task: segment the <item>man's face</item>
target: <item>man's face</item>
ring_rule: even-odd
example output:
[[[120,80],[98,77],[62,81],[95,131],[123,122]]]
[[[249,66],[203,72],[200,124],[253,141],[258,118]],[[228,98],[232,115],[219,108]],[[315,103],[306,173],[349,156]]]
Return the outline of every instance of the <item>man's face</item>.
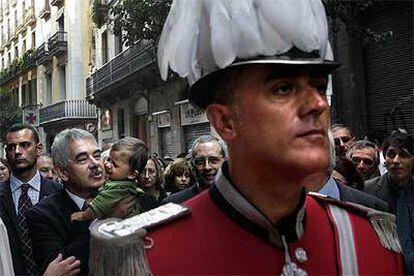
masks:
[[[93,191],[101,186],[105,181],[103,165],[101,158],[101,151],[93,139],[79,139],[77,140],[73,140],[68,144],[69,150],[68,163],[67,167],[63,169],[58,167],[59,176],[64,182],[66,187],[72,192],[80,196],[88,196]]]
[[[220,134],[223,138],[236,147],[239,155],[248,157],[252,166],[266,167],[270,170],[277,170],[286,172],[293,176],[302,178],[313,172],[327,168],[329,159],[329,145],[327,132],[329,116],[329,111],[326,97],[327,77],[311,76],[305,73],[283,73],[276,71],[274,67],[264,65],[250,66],[243,72],[238,81],[235,104],[231,109],[228,116],[222,124],[229,124],[229,129],[224,129]],[[228,113],[225,108],[223,113]],[[210,107],[213,113],[214,107]]]
[[[360,173],[364,180],[366,180],[370,179],[372,175],[376,172],[376,161],[375,163],[377,153],[375,149],[371,147],[366,147],[361,149],[357,149],[352,152],[352,156],[351,159],[355,165],[359,173]]]
[[[346,128],[335,128],[337,129],[333,130],[333,134],[334,138],[336,155],[339,156],[344,156],[352,145],[354,141],[353,137],[351,135],[350,131]]]
[[[390,146],[386,153],[386,166],[388,170],[388,173],[392,181],[398,184],[403,184],[408,181],[411,175],[413,166],[414,158],[407,149]]]
[[[193,165],[195,169],[198,181],[202,184],[210,186],[214,184],[216,174],[224,161],[224,159],[221,153],[221,149],[220,145],[216,142],[199,143],[195,148],[195,154],[192,161]]]
[[[32,132],[28,129],[24,129],[17,131],[8,133],[6,137],[6,155],[11,167],[14,174],[18,175],[25,172],[35,169],[37,158],[41,151],[42,147],[40,143],[36,143]]]
[[[47,156],[39,156],[37,160],[37,164],[36,166],[39,171],[42,175],[44,177],[51,180],[54,180],[53,161],[53,160],[51,157]]]

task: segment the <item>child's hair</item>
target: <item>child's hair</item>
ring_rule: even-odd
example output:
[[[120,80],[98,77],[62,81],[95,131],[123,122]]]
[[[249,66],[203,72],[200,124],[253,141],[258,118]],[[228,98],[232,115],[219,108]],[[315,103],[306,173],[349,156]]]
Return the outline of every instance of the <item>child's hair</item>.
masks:
[[[189,186],[192,186],[196,181],[196,179],[191,166],[187,161],[187,160],[183,158],[179,158],[174,161],[166,168],[165,173],[165,179],[166,187],[167,191],[171,192],[175,192],[178,190],[177,189],[174,184],[175,179],[175,175],[176,176],[182,175],[186,173],[188,174],[190,178],[190,182]]]
[[[147,162],[148,158],[148,154],[149,150],[145,143],[141,140],[133,137],[125,137],[120,139],[113,144],[110,151],[118,151],[127,152],[128,163],[132,170],[136,170],[139,174],[143,172]]]

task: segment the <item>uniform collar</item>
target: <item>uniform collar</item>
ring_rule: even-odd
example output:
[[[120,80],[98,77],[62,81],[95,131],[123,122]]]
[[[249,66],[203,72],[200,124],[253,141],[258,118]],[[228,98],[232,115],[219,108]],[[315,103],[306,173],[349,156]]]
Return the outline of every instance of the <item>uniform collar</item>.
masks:
[[[24,182],[19,179],[13,174],[11,175],[10,180],[10,185],[12,193],[19,189],[21,185],[22,185],[25,183],[29,184],[31,187],[32,188],[39,192],[40,192],[41,179],[40,174],[37,170],[36,173],[33,177],[33,178],[26,182]]]
[[[273,222],[269,219],[243,195],[237,189],[231,182],[228,171],[228,163],[225,162],[217,175],[216,182],[210,191],[210,194],[213,200],[220,208],[245,229],[277,246],[282,249],[282,242],[281,235],[285,236],[286,240],[289,242],[297,241],[303,236],[305,220],[305,199],[306,195],[304,189],[299,205],[293,213],[277,222]]]

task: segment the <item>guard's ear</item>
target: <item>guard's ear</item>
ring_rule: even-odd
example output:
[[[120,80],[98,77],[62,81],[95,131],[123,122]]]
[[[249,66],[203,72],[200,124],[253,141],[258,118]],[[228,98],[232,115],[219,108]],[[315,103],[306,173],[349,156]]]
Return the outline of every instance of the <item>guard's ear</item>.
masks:
[[[69,180],[68,174],[65,169],[62,169],[62,168],[58,166],[54,166],[54,169],[56,173],[61,180],[65,182]]]
[[[226,105],[220,104],[210,104],[206,109],[206,113],[209,120],[215,129],[223,140],[227,141],[231,140],[235,138],[237,133],[236,134],[235,123],[236,115],[233,109]]]

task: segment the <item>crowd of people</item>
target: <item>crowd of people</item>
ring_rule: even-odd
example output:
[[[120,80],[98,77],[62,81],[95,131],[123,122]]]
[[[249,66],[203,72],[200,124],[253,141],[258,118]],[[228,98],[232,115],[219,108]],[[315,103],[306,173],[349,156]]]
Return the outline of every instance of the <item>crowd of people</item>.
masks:
[[[0,249],[0,274],[33,275],[87,275],[89,270],[90,227],[94,220],[110,217],[127,218],[171,202],[188,206],[191,214],[179,219],[175,218],[148,230],[148,239],[152,244],[145,247],[148,265],[153,274],[203,275],[305,275],[414,274],[414,183],[413,178],[414,146],[412,137],[403,130],[393,131],[380,145],[366,139],[357,140],[350,127],[339,124],[329,126],[329,109],[326,93],[330,74],[340,66],[333,59],[328,40],[325,12],[321,1],[307,1],[293,7],[290,2],[259,1],[246,8],[244,1],[231,1],[232,5],[219,5],[222,1],[193,1],[185,6],[181,0],[175,0],[160,39],[158,54],[161,76],[166,79],[169,68],[190,81],[189,98],[193,104],[204,110],[219,136],[203,135],[195,140],[188,152],[174,158],[150,154],[147,145],[137,138],[124,137],[116,141],[108,151],[102,152],[94,136],[86,130],[74,128],[64,130],[56,135],[49,154],[45,154],[36,129],[29,125],[17,124],[8,129],[5,144],[6,159],[0,159],[0,237],[3,245]],[[198,45],[202,48],[196,52],[191,45]]]

